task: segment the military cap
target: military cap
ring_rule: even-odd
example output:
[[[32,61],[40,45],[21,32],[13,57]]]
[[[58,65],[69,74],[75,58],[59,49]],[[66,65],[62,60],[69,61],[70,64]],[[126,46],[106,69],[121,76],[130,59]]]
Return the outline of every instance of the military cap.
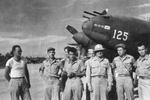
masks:
[[[77,52],[76,48],[72,47],[71,46],[68,50],[68,52],[70,52],[77,53]]]
[[[121,44],[118,44],[114,47],[117,49],[119,47],[126,48],[126,45],[123,43],[119,43]]]
[[[50,46],[47,50],[47,52],[51,51],[55,51],[55,48],[51,47]]]

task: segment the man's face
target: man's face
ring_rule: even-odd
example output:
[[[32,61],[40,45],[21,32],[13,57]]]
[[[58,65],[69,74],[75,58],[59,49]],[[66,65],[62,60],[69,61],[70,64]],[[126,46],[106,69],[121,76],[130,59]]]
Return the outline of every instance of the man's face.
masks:
[[[88,52],[88,56],[89,58],[94,57],[94,51],[90,51],[92,52]]]
[[[69,51],[69,56],[70,60],[74,60],[76,58],[76,54],[73,52]]]
[[[65,52],[65,56],[68,57],[68,49],[65,49],[64,52]]]
[[[147,51],[147,50],[143,44],[142,46],[138,46],[138,51],[140,55],[141,56],[145,56],[145,55]]]
[[[16,56],[20,57],[22,53],[22,51],[20,47],[16,47],[14,52],[14,56]]]
[[[55,56],[55,51],[54,50],[50,50],[49,52],[48,50],[48,54],[49,58],[54,58]]]
[[[103,52],[105,51],[96,51],[96,56],[100,58],[103,57]]]
[[[118,47],[117,50],[119,56],[121,56],[125,55],[126,51],[127,50],[121,47]]]

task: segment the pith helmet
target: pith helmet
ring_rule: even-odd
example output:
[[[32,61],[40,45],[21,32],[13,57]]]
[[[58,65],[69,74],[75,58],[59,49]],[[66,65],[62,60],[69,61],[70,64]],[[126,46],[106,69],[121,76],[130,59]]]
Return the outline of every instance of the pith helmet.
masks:
[[[96,44],[98,45],[95,45],[94,49],[95,53],[97,51],[102,51],[106,49],[100,44]]]

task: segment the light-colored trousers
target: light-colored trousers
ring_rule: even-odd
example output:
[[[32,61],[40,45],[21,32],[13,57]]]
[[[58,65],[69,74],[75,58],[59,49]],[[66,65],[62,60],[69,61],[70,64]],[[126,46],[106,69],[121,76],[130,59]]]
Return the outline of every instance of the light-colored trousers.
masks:
[[[45,100],[60,100],[60,92],[59,79],[55,78],[50,79],[52,78],[47,78],[45,81],[45,87],[44,85],[45,89],[44,97],[45,95]]]
[[[83,86],[80,78],[78,77],[77,77],[70,79],[68,78],[66,82],[66,84],[63,95],[63,100],[73,100],[71,99],[76,100],[81,100],[82,96]]]
[[[134,100],[133,89],[133,82],[131,78],[132,77],[116,77],[116,88],[117,90],[118,100],[125,100],[125,98],[124,91],[126,94],[126,98],[129,100]]]
[[[150,100],[150,79],[139,79],[138,84],[138,91],[140,100]]]
[[[91,82],[93,90],[94,91],[90,92],[90,94],[91,100],[107,100],[108,94],[107,87],[108,89],[108,83],[107,78],[91,77],[93,78],[91,78]]]
[[[25,78],[21,78],[19,79],[11,79],[9,83],[9,87],[11,98],[11,100],[19,100],[19,98],[20,96],[22,100],[31,100],[31,98],[28,86],[26,81]]]

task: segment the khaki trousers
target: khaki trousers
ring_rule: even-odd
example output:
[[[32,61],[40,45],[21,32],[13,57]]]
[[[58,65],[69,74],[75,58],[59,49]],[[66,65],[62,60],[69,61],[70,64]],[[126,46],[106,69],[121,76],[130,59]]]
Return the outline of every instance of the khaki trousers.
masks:
[[[125,95],[126,93],[126,98],[129,100],[134,100],[133,87],[133,82],[131,78],[132,77],[117,77],[116,80],[116,86],[118,98],[118,100],[125,100]]]
[[[45,90],[44,97],[45,95],[45,100],[60,100],[60,92],[59,79],[55,78],[48,78],[45,80],[45,84],[44,88],[45,86]]]
[[[76,100],[81,100],[82,96],[83,86],[80,78],[76,77],[78,78],[74,77],[76,78],[69,79],[67,80],[66,85],[64,90],[63,99],[64,100],[73,100],[71,99]]]
[[[26,78],[21,78],[19,79],[11,79],[9,83],[9,87],[11,98],[11,100],[19,100],[19,98],[20,96],[22,100],[31,100],[31,98],[28,86],[27,87],[27,83],[25,79]]]
[[[150,79],[139,79],[138,86],[138,91],[140,100],[150,100]]]
[[[92,77],[91,80],[93,91],[91,92],[90,93],[91,100],[107,100],[108,93],[107,89],[108,85],[108,82],[106,78]]]

